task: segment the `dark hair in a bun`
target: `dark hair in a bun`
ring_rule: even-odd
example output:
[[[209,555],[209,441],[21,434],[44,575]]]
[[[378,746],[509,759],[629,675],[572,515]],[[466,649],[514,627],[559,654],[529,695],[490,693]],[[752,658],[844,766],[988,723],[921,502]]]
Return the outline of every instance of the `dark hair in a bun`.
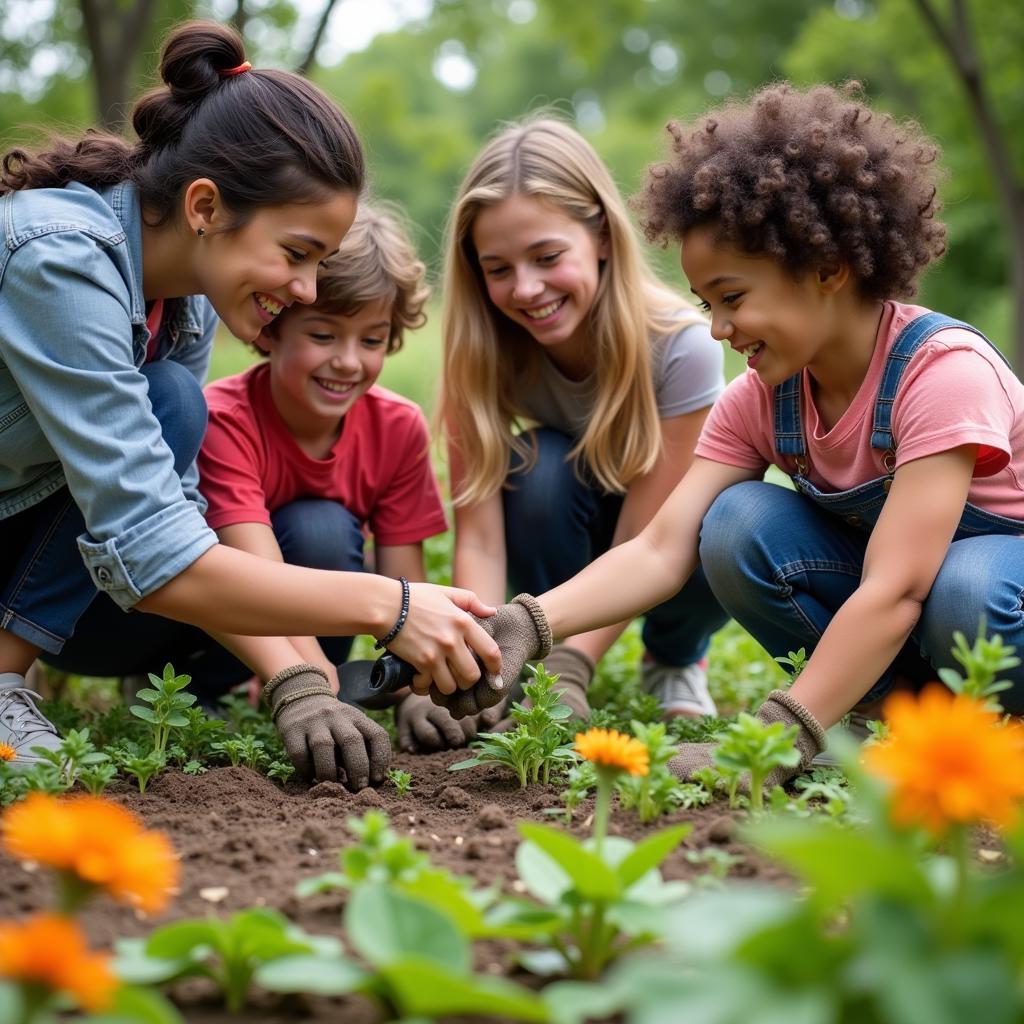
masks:
[[[0,173],[0,193],[32,188],[61,187],[74,180],[98,189],[126,180],[137,184],[141,203],[157,224],[173,216],[184,187],[201,176],[213,179],[240,226],[261,205],[316,201],[340,189],[360,193],[366,175],[361,144],[349,120],[321,90],[297,74],[268,68],[227,75],[246,61],[242,40],[232,28],[214,22],[191,21],[173,30],[164,43],[160,64],[161,85],[141,97],[132,110],[131,121],[139,140],[134,146],[108,133],[89,130],[78,141],[56,138],[38,154],[15,148],[3,157]]]

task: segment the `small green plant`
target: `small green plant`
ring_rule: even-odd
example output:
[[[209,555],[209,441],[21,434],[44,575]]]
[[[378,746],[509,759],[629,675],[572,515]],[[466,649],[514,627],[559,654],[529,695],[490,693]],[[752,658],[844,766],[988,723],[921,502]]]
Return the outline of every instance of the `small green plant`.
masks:
[[[78,781],[92,796],[100,796],[116,776],[117,770],[115,766],[109,759],[103,762],[84,766],[79,773]]]
[[[184,761],[204,760],[212,756],[214,744],[224,737],[227,726],[223,720],[209,717],[200,707],[188,707],[183,713],[186,719],[186,725],[182,727],[178,734],[177,739],[185,754]]]
[[[90,739],[90,732],[88,728],[76,729],[70,728],[56,751],[41,747],[34,748],[36,753],[55,768],[62,789],[70,789],[76,782],[83,768],[108,762],[110,758],[108,754],[97,751]]]
[[[788,652],[788,656],[779,656],[774,659],[787,673],[791,680],[795,680],[803,671],[809,659],[805,648],[801,647],[796,652],[792,651]]]
[[[241,766],[245,752],[245,747],[241,736],[231,736],[212,745],[212,750],[215,754],[219,755],[233,767]]]
[[[292,763],[280,760],[274,760],[267,768],[267,774],[269,778],[274,779],[280,782],[282,786],[294,775],[296,769]]]
[[[144,704],[131,706],[130,713],[150,726],[153,738],[152,749],[154,753],[164,754],[172,732],[188,725],[188,720],[184,712],[196,702],[195,694],[183,692],[191,680],[191,675],[177,675],[169,662],[164,668],[162,677],[149,672],[149,679],[154,687],[140,690],[136,696]]]
[[[565,806],[564,819],[567,826],[572,824],[574,812],[584,800],[588,798],[596,785],[596,775],[592,762],[581,760],[569,768],[566,777],[566,787],[560,796]]]
[[[1015,647],[1004,645],[1001,635],[995,635],[990,639],[986,638],[986,624],[984,615],[979,622],[978,631],[973,645],[969,645],[963,633],[957,631],[953,633],[954,645],[951,650],[952,656],[965,669],[965,676],[950,668],[938,669],[939,678],[955,693],[964,694],[983,702],[988,710],[998,713],[1003,711],[1001,703],[995,695],[1013,686],[1010,681],[997,679],[998,673],[1021,665],[1020,659],[1015,656]]]
[[[535,680],[525,685],[524,692],[531,702],[529,707],[517,702],[512,705],[510,715],[517,727],[505,733],[482,733],[472,745],[478,751],[475,756],[450,766],[449,771],[458,771],[486,764],[497,764],[512,770],[524,789],[530,782],[548,785],[553,767],[569,767],[576,759],[565,723],[572,715],[571,709],[560,702],[559,694],[551,688],[557,677],[547,674],[541,664],[531,669]]]
[[[395,768],[388,769],[387,776],[388,779],[396,789],[397,795],[401,798],[407,795],[410,790],[412,783],[412,775],[407,771]]]
[[[189,760],[182,767],[182,772],[193,777],[208,773],[208,768],[201,762],[197,760]]]
[[[705,886],[719,886],[724,882],[732,868],[743,862],[743,857],[716,846],[707,846],[699,850],[690,850],[686,852],[685,859],[693,865],[705,867],[707,871],[705,875],[701,876],[701,884]]]
[[[261,967],[279,958],[301,954],[340,955],[340,943],[332,937],[310,935],[293,925],[282,914],[267,908],[251,908],[233,915],[226,920],[186,920],[158,929],[147,939],[121,940],[117,943],[115,969],[121,979],[147,984],[162,983],[190,976],[202,975],[213,981],[223,991],[225,1007],[229,1013],[238,1013],[245,1006],[255,972]]]
[[[340,871],[332,871],[300,882],[296,888],[297,895],[304,897],[339,888],[350,889],[367,882],[387,882],[392,884],[412,879],[428,868],[430,863],[427,855],[418,851],[410,839],[398,836],[391,828],[387,816],[379,811],[369,811],[362,818],[350,817],[345,822],[356,841],[344,847],[339,854]]]
[[[670,810],[683,804],[682,783],[670,773],[666,766],[675,753],[675,747],[667,738],[665,722],[646,723],[634,720],[631,724],[634,736],[647,748],[649,760],[648,774],[635,776],[623,773],[617,780],[616,787],[621,808],[636,811],[641,821],[646,823],[654,820]]]
[[[728,777],[731,805],[735,805],[736,790],[744,773],[749,771],[750,801],[752,811],[763,810],[763,783],[773,769],[780,766],[795,766],[799,761],[799,753],[793,744],[798,731],[798,726],[786,726],[780,722],[765,724],[746,712],[741,712],[737,719],[724,730],[720,744],[713,753],[714,764]]]
[[[144,794],[149,781],[165,767],[166,761],[165,756],[162,752],[152,751],[144,755],[130,752],[121,752],[115,759],[117,765],[120,770],[136,779],[140,794]]]

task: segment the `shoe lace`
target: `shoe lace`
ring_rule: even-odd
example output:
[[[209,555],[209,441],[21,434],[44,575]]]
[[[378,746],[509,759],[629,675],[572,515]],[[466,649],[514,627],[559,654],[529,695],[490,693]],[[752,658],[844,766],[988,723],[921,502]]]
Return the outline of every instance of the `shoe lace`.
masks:
[[[56,734],[56,729],[45,717],[38,708],[38,702],[42,698],[35,691],[25,688],[16,687],[0,690],[0,718],[7,722],[15,732],[26,734],[38,732],[48,732]]]

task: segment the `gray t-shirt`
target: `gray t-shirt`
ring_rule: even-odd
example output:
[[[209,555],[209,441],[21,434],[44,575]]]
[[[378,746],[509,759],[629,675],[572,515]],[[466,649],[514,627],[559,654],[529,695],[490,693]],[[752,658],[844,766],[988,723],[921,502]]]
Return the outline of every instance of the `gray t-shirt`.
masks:
[[[723,347],[712,338],[708,326],[703,323],[690,323],[676,333],[660,337],[652,346],[652,374],[659,417],[663,419],[678,416],[710,406],[724,390]],[[596,396],[596,377],[592,374],[579,382],[565,377],[545,353],[540,360],[536,379],[521,397],[522,406],[530,419],[574,437],[582,435],[592,413]]]

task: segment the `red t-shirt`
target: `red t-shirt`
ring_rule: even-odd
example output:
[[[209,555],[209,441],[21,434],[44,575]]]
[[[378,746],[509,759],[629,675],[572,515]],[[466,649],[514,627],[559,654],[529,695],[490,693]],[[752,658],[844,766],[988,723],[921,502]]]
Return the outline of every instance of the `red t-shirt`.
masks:
[[[242,373],[208,384],[209,426],[198,459],[201,491],[209,503],[206,519],[212,529],[240,523],[271,524],[270,513],[298,498],[335,499],[360,520],[380,546],[417,543],[446,529],[447,525],[428,451],[429,435],[424,416],[416,404],[376,385],[357,400],[344,418],[344,427],[326,459],[313,459],[297,443],[272,402],[268,363],[262,363]]]

